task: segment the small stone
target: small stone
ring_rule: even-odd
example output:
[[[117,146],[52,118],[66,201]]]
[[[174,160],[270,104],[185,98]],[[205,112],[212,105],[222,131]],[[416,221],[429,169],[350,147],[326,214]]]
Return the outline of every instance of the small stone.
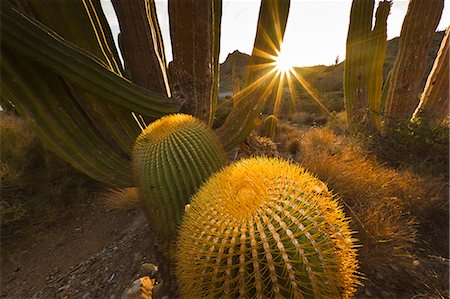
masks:
[[[372,295],[373,294],[369,291],[370,290],[366,288],[364,291],[365,295],[368,295],[366,296],[371,297]]]
[[[414,266],[419,266],[420,264],[419,260],[414,260],[413,263]]]
[[[148,276],[151,278],[157,277],[156,276],[158,272],[158,266],[155,265],[151,263],[145,263],[141,265],[139,272],[140,276]]]
[[[84,294],[81,298],[82,299],[89,299],[91,296],[92,295],[88,292]]]
[[[399,272],[399,269],[396,265],[392,264],[390,265],[393,270]]]

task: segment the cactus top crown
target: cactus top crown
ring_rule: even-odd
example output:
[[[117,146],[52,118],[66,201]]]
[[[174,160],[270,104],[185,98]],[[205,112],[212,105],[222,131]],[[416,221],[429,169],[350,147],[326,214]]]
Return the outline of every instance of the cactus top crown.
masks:
[[[168,137],[169,135],[182,129],[187,129],[193,126],[197,126],[201,121],[194,117],[190,115],[184,114],[174,114],[165,116],[156,121],[152,122],[142,133],[137,140],[137,142],[141,142],[143,138],[149,138],[154,141],[158,141]],[[152,133],[150,134],[142,134],[147,131]]]
[[[325,184],[296,165],[280,159],[258,157],[240,161],[225,168],[211,177],[194,196],[183,222],[178,242],[177,269],[181,292],[186,298],[247,297],[262,298],[266,297],[311,298],[351,297],[355,290],[357,261],[347,220],[337,202],[328,190]]]

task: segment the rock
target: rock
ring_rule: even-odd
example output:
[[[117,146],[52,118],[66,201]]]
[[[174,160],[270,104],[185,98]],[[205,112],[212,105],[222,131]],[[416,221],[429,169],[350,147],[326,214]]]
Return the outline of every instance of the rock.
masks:
[[[88,292],[84,294],[81,298],[82,299],[87,299],[91,298],[91,294]]]
[[[390,264],[390,267],[395,271],[399,272],[400,269],[394,264]]]
[[[377,280],[381,280],[385,277],[379,272],[377,272],[376,274],[376,278]]]
[[[158,270],[158,266],[155,265],[151,263],[143,263],[140,268],[139,272],[140,276],[149,276],[150,278],[154,278],[157,276]]]

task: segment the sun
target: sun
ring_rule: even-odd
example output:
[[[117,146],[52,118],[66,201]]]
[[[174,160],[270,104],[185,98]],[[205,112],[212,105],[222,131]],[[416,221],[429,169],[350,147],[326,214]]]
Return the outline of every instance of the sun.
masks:
[[[285,73],[289,71],[293,68],[293,66],[290,59],[289,58],[286,54],[286,52],[281,51],[275,59],[276,66],[277,70],[281,71],[281,72]]]

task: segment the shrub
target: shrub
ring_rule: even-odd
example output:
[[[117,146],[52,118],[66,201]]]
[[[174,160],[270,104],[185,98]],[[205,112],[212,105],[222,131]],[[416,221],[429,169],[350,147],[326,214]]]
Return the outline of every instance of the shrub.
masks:
[[[419,176],[407,169],[395,169],[382,164],[355,139],[343,136],[338,136],[328,129],[311,129],[302,134],[300,141],[300,149],[296,158],[304,167],[314,173],[339,195],[345,205],[349,215],[353,218],[352,225],[358,232],[357,236],[363,245],[360,250],[361,270],[372,280],[380,280],[378,284],[389,284],[389,288],[393,289],[410,285],[412,294],[419,289],[427,288],[432,295],[442,287],[442,282],[428,276],[428,269],[415,267],[413,261],[423,254],[423,248],[427,248],[427,254],[447,256],[448,252],[448,182],[422,175]],[[420,234],[420,239],[417,238],[417,230]],[[398,271],[408,272],[399,275]],[[403,295],[408,296],[410,292]]]

